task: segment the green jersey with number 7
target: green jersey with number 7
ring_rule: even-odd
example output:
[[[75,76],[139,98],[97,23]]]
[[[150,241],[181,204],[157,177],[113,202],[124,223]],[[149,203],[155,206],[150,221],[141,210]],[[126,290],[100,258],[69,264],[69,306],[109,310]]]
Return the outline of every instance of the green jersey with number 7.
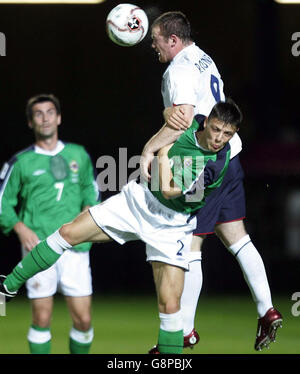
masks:
[[[98,201],[98,189],[94,177],[94,170],[89,156],[83,146],[59,141],[54,151],[47,151],[35,145],[13,156],[9,162],[5,163],[0,173],[0,227],[5,234],[9,233],[17,222],[21,221],[38,235],[40,240],[44,239],[47,235],[60,227],[63,223],[71,221],[81,212],[84,207],[95,205]],[[76,246],[77,250],[86,251],[90,249],[91,243],[84,243]]]

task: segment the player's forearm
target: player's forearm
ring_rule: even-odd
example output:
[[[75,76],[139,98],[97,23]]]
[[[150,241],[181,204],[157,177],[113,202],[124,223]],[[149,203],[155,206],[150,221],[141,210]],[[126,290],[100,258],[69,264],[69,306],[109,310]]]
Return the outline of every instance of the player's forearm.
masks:
[[[159,175],[160,189],[165,199],[170,199],[174,198],[179,197],[182,193],[181,189],[174,183],[172,171],[170,165],[170,160],[168,157],[168,151],[171,147],[171,145],[162,148],[158,154],[159,158]]]
[[[182,130],[175,130],[164,124],[164,126],[148,141],[144,147],[143,152],[143,154],[152,153],[154,153],[158,151],[165,146],[175,142],[180,136],[183,132]]]
[[[16,234],[20,234],[24,228],[25,224],[22,222],[21,221],[17,222],[13,227],[13,231],[14,230]]]

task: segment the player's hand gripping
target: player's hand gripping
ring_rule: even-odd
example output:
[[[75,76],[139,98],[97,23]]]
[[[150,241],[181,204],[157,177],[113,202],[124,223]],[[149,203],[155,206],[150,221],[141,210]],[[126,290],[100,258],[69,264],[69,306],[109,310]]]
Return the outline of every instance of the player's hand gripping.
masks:
[[[168,126],[175,130],[184,130],[184,131],[190,127],[191,123],[190,116],[184,105],[180,105],[180,106],[169,107],[165,108],[164,112],[163,113],[164,118]]]
[[[22,222],[18,222],[14,227],[14,229],[16,233],[17,234],[21,244],[27,251],[31,251],[39,242],[40,241],[37,235],[23,223]]]

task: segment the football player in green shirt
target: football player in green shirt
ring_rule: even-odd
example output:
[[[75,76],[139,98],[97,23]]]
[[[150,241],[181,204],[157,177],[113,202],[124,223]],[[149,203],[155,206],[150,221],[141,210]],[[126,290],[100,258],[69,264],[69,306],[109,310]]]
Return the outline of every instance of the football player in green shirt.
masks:
[[[11,159],[2,169],[0,184],[0,226],[3,232],[7,234],[14,230],[20,241],[24,256],[51,233],[59,228],[62,224],[75,218],[80,212],[97,203],[99,194],[94,178],[94,172],[89,155],[81,145],[65,143],[58,139],[58,127],[61,123],[61,112],[59,100],[52,94],[35,96],[28,100],[26,111],[29,126],[33,131],[36,140],[33,145],[15,155]],[[57,263],[47,270],[36,275],[26,282],[27,294],[32,304],[32,323],[27,336],[31,353],[50,353],[51,343],[51,336],[50,327],[53,305],[53,296],[58,289],[66,298],[67,303],[73,322],[73,326],[70,332],[70,353],[88,353],[93,337],[93,329],[91,325],[91,298],[92,290],[89,257],[90,243],[83,243],[63,254]]]
[[[147,261],[152,265],[158,300],[160,323],[158,347],[160,353],[181,353],[183,348],[183,322],[180,306],[180,301],[184,283],[184,274],[188,269],[188,255],[193,231],[196,225],[195,213],[204,206],[207,195],[221,184],[228,166],[231,153],[236,151],[230,147],[229,141],[237,131],[242,119],[241,111],[232,100],[216,103],[208,118],[202,116],[194,121],[190,129],[184,132],[171,148],[169,146],[162,148],[159,154],[159,181],[157,189],[138,180],[133,180],[123,187],[122,191],[103,202],[82,213],[72,222],[62,225],[62,227],[40,243],[21,261],[7,277],[1,276],[0,283],[0,291],[8,300],[14,296],[22,284],[33,275],[55,263],[60,256],[73,246],[85,242],[106,242],[112,239],[121,244],[131,240],[143,240],[146,244]],[[174,162],[170,166],[170,160]]]

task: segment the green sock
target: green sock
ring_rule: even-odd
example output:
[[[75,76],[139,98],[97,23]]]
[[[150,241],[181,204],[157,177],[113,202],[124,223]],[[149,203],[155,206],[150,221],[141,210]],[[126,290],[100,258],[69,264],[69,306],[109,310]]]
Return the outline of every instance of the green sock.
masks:
[[[175,331],[176,332],[171,332],[160,329],[159,331],[158,344],[158,349],[160,353],[165,354],[181,354],[183,350],[183,330]]]
[[[70,336],[69,343],[69,349],[71,354],[88,354],[92,343],[81,343],[77,341],[73,340]]]
[[[38,326],[34,325],[32,325],[29,330],[28,337],[29,349],[31,354],[50,354],[51,348],[51,338],[50,329],[48,328],[42,328]],[[35,340],[37,341],[35,342],[31,341],[30,339]],[[40,340],[44,342],[38,343],[39,342],[36,342]],[[45,338],[48,341],[45,341],[44,343]]]
[[[93,340],[94,335],[94,331],[92,326],[87,331],[83,331],[77,330],[73,325],[72,327],[69,336],[69,349],[71,354],[88,354]]]
[[[56,262],[61,255],[56,252],[50,248],[45,239],[30,251],[24,258],[13,270],[7,277],[4,283],[9,291],[12,292],[17,291],[27,280],[40,271],[45,270],[52,266]]]

